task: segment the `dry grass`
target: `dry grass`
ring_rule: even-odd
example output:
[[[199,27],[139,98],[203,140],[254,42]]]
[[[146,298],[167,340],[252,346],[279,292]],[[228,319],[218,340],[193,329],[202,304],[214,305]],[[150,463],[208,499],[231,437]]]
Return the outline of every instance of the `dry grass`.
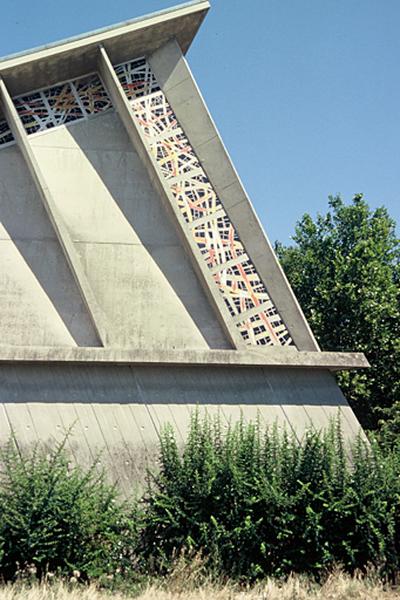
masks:
[[[153,585],[137,596],[134,600],[400,600],[400,592],[393,590],[384,590],[380,584],[371,580],[352,579],[339,573],[330,577],[321,588],[303,579],[295,577],[283,584],[273,581],[269,581],[250,590],[242,590],[232,585],[219,586],[206,583],[196,589],[188,589],[180,578],[173,578],[162,586]],[[32,587],[6,587],[0,588],[0,600],[111,600],[131,600],[135,596],[116,593],[109,594],[98,590],[94,587],[77,587],[70,589],[65,584],[55,584]],[[191,586],[189,576],[189,588]]]

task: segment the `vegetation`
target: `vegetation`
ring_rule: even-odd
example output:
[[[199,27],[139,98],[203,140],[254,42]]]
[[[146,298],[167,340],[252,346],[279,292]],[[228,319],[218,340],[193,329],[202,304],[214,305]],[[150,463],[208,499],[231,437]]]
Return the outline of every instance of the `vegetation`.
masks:
[[[98,474],[94,466],[86,472],[76,466],[70,467],[63,445],[49,454],[37,447],[29,454],[20,453],[16,440],[12,439],[0,453],[0,460],[2,467],[0,478],[0,577],[6,582],[28,574],[41,579],[47,574],[70,575],[78,572],[80,580],[87,580],[126,570],[131,562],[131,550],[135,545],[135,520],[128,512],[126,506],[117,501],[117,490],[106,483],[102,474]]]
[[[154,583],[138,594],[112,592],[113,600],[176,600],[204,600],[208,599],[217,600],[400,600],[400,593],[390,588],[385,589],[381,583],[375,579],[369,579],[351,578],[339,572],[332,574],[321,587],[303,577],[291,577],[286,581],[279,581],[269,580],[249,589],[240,587],[233,583],[191,582],[183,570],[178,579],[173,575],[161,584]],[[99,589],[93,585],[83,589],[74,585],[62,583],[29,586],[17,586],[5,588],[0,588],[0,600],[69,600],[106,600],[111,597],[108,593]]]
[[[15,582],[24,578],[45,580],[56,575],[117,589],[138,587],[149,577],[164,577],[173,571],[180,556],[189,562],[198,554],[203,555],[205,572],[217,578],[230,578],[244,585],[271,576],[279,578],[298,573],[322,581],[338,564],[349,574],[374,567],[381,578],[394,580],[399,572],[400,525],[400,451],[397,445],[383,452],[374,442],[370,446],[360,438],[352,448],[345,447],[338,423],[323,435],[310,430],[301,443],[276,427],[265,431],[259,423],[247,424],[240,422],[223,434],[218,421],[203,420],[195,413],[187,444],[180,453],[171,428],[162,433],[159,472],[150,479],[147,491],[139,504],[119,502],[115,491],[93,467],[87,473],[76,467],[70,469],[63,447],[46,454],[37,448],[29,456],[19,452],[15,441],[10,442],[1,454],[0,503],[0,579]]]
[[[298,223],[293,238],[295,246],[286,247],[277,243],[277,253],[290,282],[320,345],[323,350],[360,351],[365,353],[372,366],[368,371],[343,372],[338,377],[339,383],[363,426],[368,429],[376,429],[380,419],[385,418],[391,422],[392,429],[385,427],[385,433],[390,437],[390,431],[400,432],[400,243],[395,232],[395,224],[384,207],[372,211],[360,193],[354,197],[351,205],[345,205],[339,196],[329,198],[330,209],[326,215],[320,215],[314,220],[306,213]]]
[[[318,579],[339,563],[349,573],[373,564],[383,576],[394,577],[399,568],[400,532],[400,454],[398,448],[383,453],[373,441],[371,446],[359,438],[352,448],[345,448],[339,426],[332,427],[324,435],[310,430],[301,442],[275,429],[263,431],[259,424],[238,424],[222,436],[219,424],[201,420],[194,414],[191,431],[182,456],[179,452],[172,430],[165,430],[161,442],[161,471],[147,495],[140,551],[154,566],[157,572],[167,572],[174,557],[184,550],[190,554],[205,549],[209,567],[215,571],[242,581],[251,581],[268,576],[280,577],[295,573],[307,573]]]

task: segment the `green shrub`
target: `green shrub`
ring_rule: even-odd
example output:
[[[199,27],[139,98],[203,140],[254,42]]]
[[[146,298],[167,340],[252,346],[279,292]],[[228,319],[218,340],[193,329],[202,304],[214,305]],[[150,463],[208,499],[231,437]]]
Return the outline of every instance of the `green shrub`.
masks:
[[[383,454],[375,443],[369,444],[359,438],[351,449],[345,448],[339,425],[335,423],[323,434],[309,430],[300,445],[295,438],[274,428],[263,432],[259,423],[246,425],[241,422],[222,435],[220,424],[207,419],[203,421],[195,413],[186,447],[181,455],[171,429],[166,427],[161,438],[161,471],[150,486],[146,499],[145,526],[142,533],[141,552],[153,561],[155,568],[164,571],[169,568],[174,557],[181,552],[203,552],[212,567],[226,575],[246,579],[253,579],[270,575],[283,576],[291,572],[306,573],[318,576],[339,563],[350,572],[374,564],[386,577],[395,573],[399,567],[400,533],[400,463],[398,451]]]
[[[110,587],[130,587],[144,581],[148,573],[158,575],[167,573],[183,553],[187,558],[201,553],[209,569],[221,575],[247,582],[267,576],[285,576],[292,572],[321,577],[339,564],[350,573],[374,565],[384,577],[394,577],[399,570],[400,530],[400,452],[398,444],[385,445],[383,452],[373,440],[369,445],[361,438],[350,448],[344,444],[339,425],[334,423],[324,434],[309,430],[301,442],[275,427],[265,430],[258,422],[250,424],[239,423],[225,431],[218,420],[201,419],[197,412],[193,415],[190,433],[183,450],[179,449],[171,428],[167,427],[161,435],[159,472],[152,478],[140,509],[118,499],[116,489],[106,483],[94,466],[86,472],[78,467],[70,468],[62,445],[47,454],[37,446],[31,453],[21,453],[14,439],[0,452],[0,579],[12,580],[26,572],[40,578],[51,572],[67,577],[78,571],[80,580],[94,579]]]
[[[0,452],[1,473],[0,478],[0,577],[6,581],[28,572],[39,578],[50,572],[62,575],[77,575],[83,580],[113,573],[124,569],[131,561],[131,549],[134,544],[136,521],[128,516],[127,508],[118,502],[116,489],[106,483],[102,474],[98,474],[94,466],[86,472],[78,467],[70,468],[63,444],[48,454],[37,446],[31,453],[21,453],[16,442],[13,438]]]

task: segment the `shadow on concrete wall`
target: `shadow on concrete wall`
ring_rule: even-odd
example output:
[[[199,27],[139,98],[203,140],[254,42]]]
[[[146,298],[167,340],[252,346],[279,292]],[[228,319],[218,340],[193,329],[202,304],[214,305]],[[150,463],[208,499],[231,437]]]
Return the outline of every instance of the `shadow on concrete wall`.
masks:
[[[126,170],[120,165],[113,169],[107,160],[107,154],[110,150],[95,149],[88,133],[88,122],[82,126],[78,124],[69,126],[68,131],[104,184],[127,221],[180,300],[210,348],[232,348],[222,329],[215,312],[210,304],[192,267],[190,261],[180,241],[172,220],[166,212],[136,152],[131,145],[117,114],[116,130],[114,136],[122,136],[119,146],[130,150],[115,150],[126,162],[131,173],[140,180],[140,185],[132,186],[129,194],[126,193]],[[171,253],[174,249],[179,251],[178,261],[171,261]],[[164,242],[157,242],[157,231]],[[149,227],[149,215],[152,216],[153,221]],[[102,119],[96,118],[96,124]],[[101,118],[109,118],[108,114]],[[165,239],[171,240],[165,244]]]
[[[78,346],[98,346],[99,342],[93,326],[66,260],[30,175],[23,161],[18,148],[10,147],[1,152],[7,152],[9,156],[2,155],[2,170],[0,184],[0,221],[43,291],[54,307],[72,337]],[[6,169],[8,160],[11,168]],[[47,311],[44,305],[43,312]]]

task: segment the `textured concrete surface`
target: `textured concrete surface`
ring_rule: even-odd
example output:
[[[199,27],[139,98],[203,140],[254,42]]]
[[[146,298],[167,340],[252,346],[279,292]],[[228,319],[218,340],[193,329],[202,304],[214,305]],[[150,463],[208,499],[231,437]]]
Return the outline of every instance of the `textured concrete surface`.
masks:
[[[83,269],[100,307],[106,316],[107,335],[113,346],[140,348],[225,348],[229,345],[208,302],[170,220],[163,207],[137,154],[130,143],[117,114],[110,113],[85,121],[54,129],[32,138],[32,149],[54,200],[72,239]]]
[[[51,369],[44,365],[13,365],[0,366],[0,438],[6,440],[12,428],[21,445],[27,447],[39,440],[45,444],[52,444],[64,438],[66,431],[70,430],[68,446],[72,459],[86,466],[101,453],[99,460],[126,491],[129,485],[142,483],[147,465],[154,465],[160,429],[168,422],[172,425],[180,443],[185,440],[190,422],[191,412],[199,407],[201,413],[219,414],[224,426],[239,419],[252,420],[259,418],[264,425],[276,423],[301,439],[307,427],[318,429],[326,426],[331,418],[340,417],[345,438],[354,438],[360,427],[330,372],[298,369],[207,367],[177,367],[81,366],[53,365]]]
[[[230,366],[234,367],[249,366],[265,366],[336,370],[351,369],[362,369],[370,366],[363,353],[321,352],[298,351],[294,348],[270,347],[248,348],[244,350],[186,350],[174,349],[164,350],[160,349],[98,348],[77,347],[73,348],[31,347],[0,346],[0,363],[56,363],[79,364],[162,365],[166,367],[183,365],[204,366]]]
[[[12,95],[16,95],[80,76],[96,70],[98,44],[104,44],[111,57],[114,65],[155,50],[173,37],[177,39],[182,49],[187,51],[210,6],[208,0],[200,0],[128,21],[124,23],[53,44],[8,57],[0,61],[0,73],[5,79]]]

